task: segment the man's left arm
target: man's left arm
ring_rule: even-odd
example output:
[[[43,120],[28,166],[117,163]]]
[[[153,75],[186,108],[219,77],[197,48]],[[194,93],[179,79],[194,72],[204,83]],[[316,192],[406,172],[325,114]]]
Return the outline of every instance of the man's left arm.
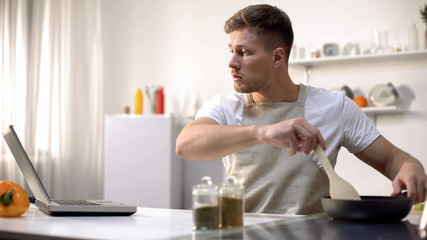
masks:
[[[392,180],[393,192],[390,196],[395,196],[400,194],[402,190],[407,190],[407,196],[413,198],[415,203],[425,202],[426,196],[426,183],[427,179],[424,168],[420,162],[409,154],[403,151],[395,146],[382,136],[379,136],[378,138],[362,151],[355,154],[358,158],[377,170],[387,177]]]

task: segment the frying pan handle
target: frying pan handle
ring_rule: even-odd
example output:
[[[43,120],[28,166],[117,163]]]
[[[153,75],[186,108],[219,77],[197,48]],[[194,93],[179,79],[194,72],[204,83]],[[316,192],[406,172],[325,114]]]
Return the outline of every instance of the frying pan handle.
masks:
[[[407,191],[406,190],[402,191],[399,195],[396,196],[399,197],[407,197]]]

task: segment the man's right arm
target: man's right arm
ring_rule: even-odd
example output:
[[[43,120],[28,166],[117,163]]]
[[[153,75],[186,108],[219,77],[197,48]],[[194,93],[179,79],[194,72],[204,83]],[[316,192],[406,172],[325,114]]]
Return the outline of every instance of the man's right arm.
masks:
[[[308,155],[319,143],[323,149],[326,149],[325,142],[318,129],[311,125],[302,118],[291,119],[270,125],[259,125],[241,126],[221,125],[211,118],[202,117],[190,123],[182,130],[177,139],[176,144],[176,154],[184,158],[191,160],[208,161],[218,159],[243,149],[248,148],[257,144],[269,144],[284,148],[291,148],[289,155],[291,156],[298,152],[304,152]]]
[[[241,126],[221,125],[211,118],[206,117],[202,117],[193,121],[186,126],[184,128],[179,135],[176,142],[176,154],[188,160],[193,160],[208,161],[218,159],[240,150],[254,145],[257,143],[256,134],[254,134],[254,126],[247,126],[243,127]]]

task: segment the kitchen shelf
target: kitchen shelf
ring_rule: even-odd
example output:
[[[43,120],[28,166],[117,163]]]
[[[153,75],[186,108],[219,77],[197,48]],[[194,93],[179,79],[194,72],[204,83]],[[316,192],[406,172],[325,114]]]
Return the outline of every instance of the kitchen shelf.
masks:
[[[367,114],[392,114],[403,113],[403,109],[400,108],[396,106],[387,106],[383,107],[367,107],[361,108],[364,113]]]
[[[377,120],[379,115],[399,114],[403,113],[405,111],[404,110],[397,106],[386,106],[384,107],[367,107],[361,108],[364,113],[368,116],[370,116],[375,126],[377,125]]]
[[[376,54],[353,56],[344,56],[326,57],[314,59],[295,60],[289,62],[289,67],[305,67],[305,73],[304,77],[306,85],[309,85],[309,81],[311,77],[312,73],[312,68],[318,67],[335,65],[340,64],[352,64],[366,62],[374,62],[390,60],[420,59],[427,59],[427,50],[420,50],[418,51],[412,51],[395,53],[385,54]],[[373,116],[375,122],[378,115],[392,114],[396,114],[403,113],[403,109],[396,106],[388,106],[384,107],[366,107],[361,109],[365,114]]]
[[[314,59],[307,59],[290,61],[289,64],[290,67],[304,67],[305,69],[304,78],[305,84],[309,85],[312,74],[312,68],[323,66],[333,65],[340,64],[350,64],[366,62],[375,62],[389,60],[419,59],[427,59],[427,50],[421,50],[417,51],[412,51],[395,53],[383,54],[376,54],[353,56],[342,56],[326,57]]]
[[[376,54],[353,56],[343,56],[325,57],[314,59],[295,60],[289,62],[289,66],[293,67],[294,66],[301,66],[307,68],[311,68],[320,66],[331,65],[339,63],[356,63],[369,61],[392,60],[398,60],[423,58],[427,58],[427,50],[421,50],[419,51],[412,51],[395,53],[385,54]]]

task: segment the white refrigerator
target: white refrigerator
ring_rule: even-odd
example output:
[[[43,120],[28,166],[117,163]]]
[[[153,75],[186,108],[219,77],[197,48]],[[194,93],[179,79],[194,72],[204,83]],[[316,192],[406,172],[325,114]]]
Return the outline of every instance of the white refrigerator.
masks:
[[[104,184],[103,191],[104,199],[117,201],[142,207],[165,208],[180,208],[182,200],[181,198],[182,186],[182,159],[175,155],[175,143],[177,134],[173,116],[169,115],[134,115],[117,114],[105,116],[104,169]]]

